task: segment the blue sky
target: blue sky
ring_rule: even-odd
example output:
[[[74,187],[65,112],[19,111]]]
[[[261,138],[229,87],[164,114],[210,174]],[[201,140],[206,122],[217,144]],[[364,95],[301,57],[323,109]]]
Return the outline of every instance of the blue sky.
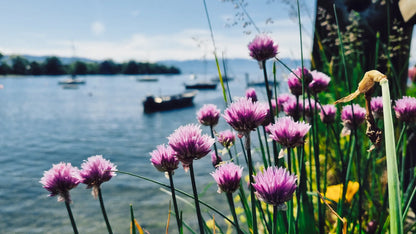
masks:
[[[212,58],[212,45],[207,21],[202,0],[125,0],[121,1],[101,0],[73,0],[69,1],[55,0],[20,0],[18,1],[0,1],[0,53],[7,54],[53,55],[69,57],[73,55],[72,44],[75,48],[75,55],[95,59],[111,59],[120,62],[132,59],[139,61],[156,61],[169,59],[182,60],[191,59]],[[246,0],[248,4],[246,9],[261,30],[268,32],[279,45],[280,57],[300,58],[300,50],[297,21],[290,16],[290,7],[278,0]],[[236,18],[235,14],[239,12],[230,1],[212,0],[206,0],[218,49],[219,54],[223,53],[230,58],[248,58],[247,45],[254,37],[256,33],[253,27],[243,28],[242,23],[233,26],[229,26]],[[302,20],[304,24],[304,55],[308,57],[311,45],[312,19],[315,1],[303,0],[305,8],[302,15]],[[266,23],[269,17],[274,23]],[[249,35],[243,32],[252,31]]]

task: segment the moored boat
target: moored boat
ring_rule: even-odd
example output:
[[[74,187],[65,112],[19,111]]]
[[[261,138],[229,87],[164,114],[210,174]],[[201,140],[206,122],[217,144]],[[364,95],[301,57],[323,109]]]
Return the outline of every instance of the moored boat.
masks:
[[[147,113],[152,112],[162,111],[176,109],[191,106],[193,105],[193,99],[197,93],[197,91],[193,91],[191,92],[185,92],[180,94],[163,96],[157,96],[151,95],[147,96],[143,102],[144,113],[145,112]]]
[[[222,76],[223,83],[224,82],[229,82],[234,80],[234,77],[224,76]],[[220,80],[218,76],[213,78],[210,80],[213,82],[220,82]]]
[[[199,83],[185,84],[185,88],[188,89],[196,89],[201,90],[212,89],[216,89],[217,85],[217,83],[209,82],[197,82]]]
[[[140,77],[136,78],[136,81],[143,82],[154,82],[158,81],[158,78],[156,77],[146,76],[144,77]]]
[[[71,84],[74,85],[85,84],[86,82],[85,80],[78,78],[77,78],[74,76],[71,77],[63,80],[60,80],[58,83],[58,84],[63,85],[67,85]]]

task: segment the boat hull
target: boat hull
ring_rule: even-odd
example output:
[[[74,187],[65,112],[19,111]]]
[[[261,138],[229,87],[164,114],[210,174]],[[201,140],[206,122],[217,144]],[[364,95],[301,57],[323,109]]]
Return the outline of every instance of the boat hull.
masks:
[[[72,78],[67,79],[63,80],[62,80],[58,82],[58,84],[63,85],[78,85],[87,83],[85,81],[85,80],[74,78],[76,79]]]
[[[217,87],[217,83],[198,83],[196,84],[185,84],[185,88],[188,89],[207,90],[205,89],[216,89]]]
[[[175,95],[167,96],[162,96],[158,97],[152,96],[147,96],[143,103],[144,112],[148,113],[155,112],[164,111],[183,108],[186,107],[193,106],[193,98],[195,97],[196,93],[197,92],[187,92],[189,93],[184,93]]]

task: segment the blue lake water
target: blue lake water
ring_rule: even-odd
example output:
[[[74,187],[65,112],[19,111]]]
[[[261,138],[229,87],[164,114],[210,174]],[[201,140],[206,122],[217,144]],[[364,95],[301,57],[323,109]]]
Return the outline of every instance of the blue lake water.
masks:
[[[0,179],[0,233],[73,233],[64,203],[56,201],[56,197],[47,197],[48,193],[39,182],[45,170],[49,170],[54,163],[69,162],[80,168],[81,163],[90,156],[99,154],[115,163],[119,170],[142,175],[168,184],[168,180],[150,164],[149,154],[158,144],[167,143],[166,137],[182,124],[197,123],[196,113],[203,104],[214,103],[223,111],[225,107],[220,86],[216,90],[200,91],[194,100],[195,106],[177,110],[148,114],[144,114],[141,102],[147,94],[174,94],[185,90],[183,83],[189,81],[189,75],[177,75],[173,76],[159,76],[159,82],[137,82],[135,76],[85,76],[87,83],[76,89],[63,89],[56,83],[66,77],[26,77],[0,78],[0,84],[5,85],[0,91],[0,164],[2,175]],[[158,185],[126,175],[119,174],[110,181],[102,185],[103,195],[109,219],[115,233],[129,233],[129,204],[133,205],[137,221],[151,233],[163,233],[166,225],[170,196],[161,190]],[[106,229],[98,202],[81,183],[77,188],[71,190],[72,210],[80,233],[106,233]],[[227,207],[223,194],[216,194],[217,189],[209,173],[213,171],[209,156],[195,162],[195,170],[200,191],[207,190],[200,198],[216,207]],[[180,167],[175,173],[174,180],[177,187],[191,193],[189,173],[185,174]],[[243,96],[246,88],[243,73],[230,83],[232,96]],[[186,222],[195,225],[196,220],[191,206],[184,202],[180,202],[180,208],[185,211],[183,215]],[[217,130],[222,131],[227,127],[222,118]],[[175,233],[175,220],[171,219],[171,232]],[[207,134],[208,128],[201,127]],[[260,89],[257,94],[264,95]]]

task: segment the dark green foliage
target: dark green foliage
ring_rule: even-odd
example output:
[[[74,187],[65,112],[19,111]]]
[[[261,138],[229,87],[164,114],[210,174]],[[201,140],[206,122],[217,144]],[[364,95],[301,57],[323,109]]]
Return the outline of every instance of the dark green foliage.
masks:
[[[45,72],[46,75],[61,75],[65,74],[64,66],[62,64],[59,58],[58,58],[54,56],[52,57],[47,57],[43,65]]]
[[[20,56],[16,56],[12,58],[12,73],[14,74],[23,75],[27,74],[27,73],[29,66],[28,67],[29,63],[28,60]]]
[[[33,61],[29,64],[29,68],[28,73],[34,75],[39,75],[43,74],[43,67],[38,63],[39,62]]]
[[[59,58],[54,56],[46,58],[44,62],[40,63],[28,60],[22,56],[16,56],[12,57],[11,64],[10,66],[6,61],[1,61],[2,55],[0,53],[0,75],[14,74],[21,75],[57,75],[72,74],[76,75],[99,74],[109,75],[118,74],[127,74],[131,75],[138,74],[180,74],[181,72],[178,68],[165,66],[160,64],[144,62],[146,63],[137,62],[132,60],[128,62],[119,64],[111,60],[107,60],[100,62],[91,62],[75,61],[70,64],[63,64]]]

